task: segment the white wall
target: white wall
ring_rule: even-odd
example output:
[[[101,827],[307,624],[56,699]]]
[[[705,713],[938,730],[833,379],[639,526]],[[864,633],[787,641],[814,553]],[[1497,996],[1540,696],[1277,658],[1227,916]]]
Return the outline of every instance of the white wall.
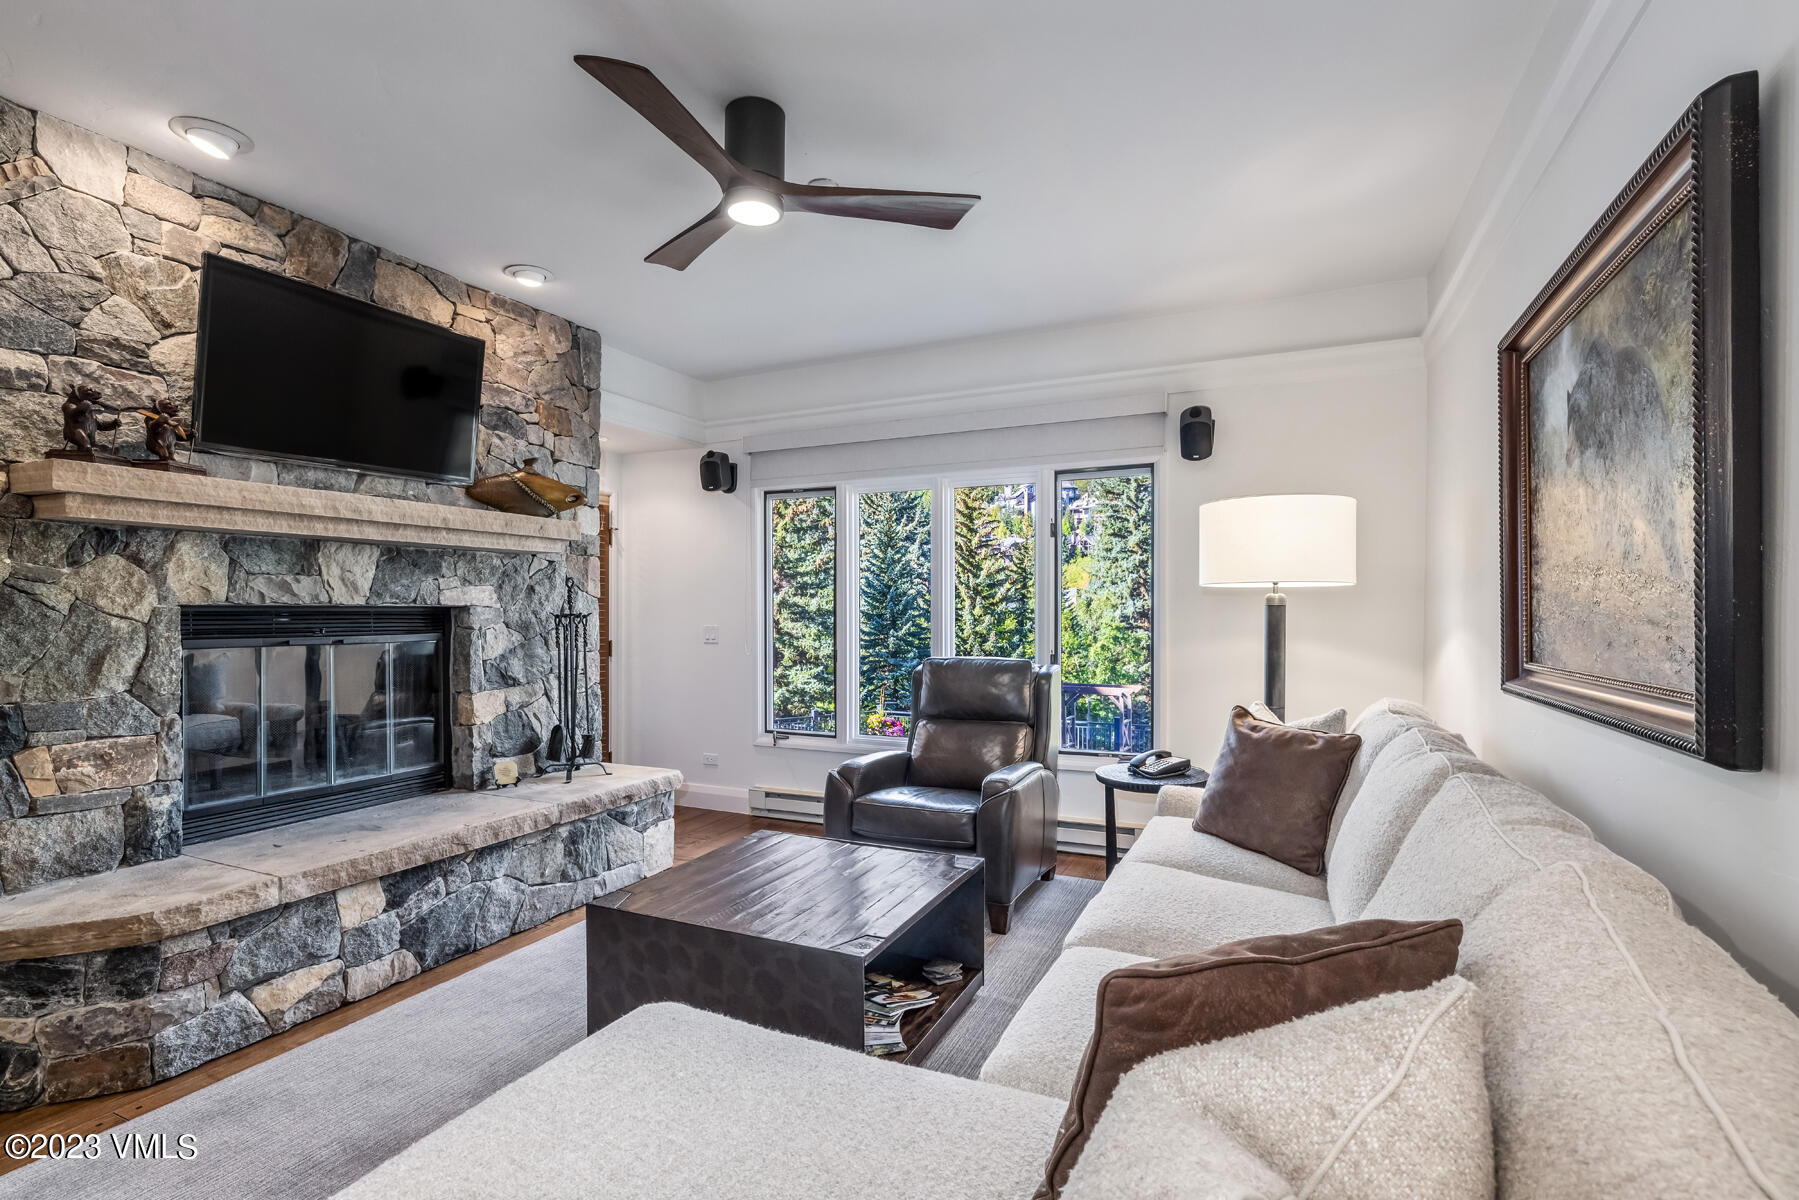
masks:
[[[1175,388],[1192,368],[1238,358],[1411,338],[1422,328],[1428,302],[1425,280],[1414,278],[1325,293],[967,339],[821,362],[707,382],[699,386],[710,438],[733,439],[792,428],[811,429],[823,423],[890,418],[897,410],[917,415],[953,413],[971,405],[993,408],[1087,399],[1166,384]]]
[[[1212,761],[1230,704],[1260,698],[1262,610],[1259,592],[1203,591],[1197,587],[1197,507],[1208,499],[1256,492],[1311,490],[1355,494],[1362,504],[1360,587],[1292,592],[1290,600],[1289,710],[1300,714],[1343,704],[1353,711],[1382,695],[1416,696],[1422,691],[1424,382],[1421,345],[1411,339],[1188,365],[1156,376],[1172,410],[1158,467],[1162,507],[1162,661],[1167,680],[1161,740],[1204,764]],[[680,768],[691,782],[688,800],[742,809],[749,785],[774,784],[816,789],[843,752],[756,745],[758,648],[752,548],[759,534],[749,487],[731,495],[701,493],[697,485],[697,450],[620,456],[618,509],[615,743],[620,759]],[[1179,459],[1173,413],[1191,403],[1211,404],[1218,422],[1216,454],[1203,464]],[[1090,772],[1063,772],[1064,812],[1098,816],[1102,799]],[[1116,392],[1120,385],[1108,376],[1081,383],[1097,397]],[[701,644],[706,625],[719,626],[719,645]],[[1022,379],[1033,364],[1015,360],[1010,367]],[[981,374],[996,378],[1004,364],[985,363]],[[708,751],[721,757],[716,768],[699,762]],[[1128,805],[1123,815],[1148,815],[1142,805]],[[872,374],[854,387],[878,387]],[[916,432],[933,432],[923,417]]]
[[[1799,256],[1799,6],[1789,0],[1597,1],[1563,22],[1575,55],[1545,54],[1526,76],[1543,84],[1537,111],[1522,102],[1507,119],[1511,136],[1481,177],[1505,185],[1494,192],[1477,189],[1452,253],[1432,276],[1438,288],[1427,346],[1429,377],[1429,557],[1427,702],[1496,765],[1543,790],[1590,822],[1603,841],[1665,880],[1688,915],[1791,1001],[1799,997],[1799,768],[1799,706],[1785,702],[1799,675],[1799,613],[1795,613],[1793,539],[1799,528],[1799,423],[1792,417]],[[1695,95],[1721,77],[1751,68],[1761,71],[1764,286],[1769,765],[1759,774],[1733,774],[1499,691],[1495,349],[1501,337]]]

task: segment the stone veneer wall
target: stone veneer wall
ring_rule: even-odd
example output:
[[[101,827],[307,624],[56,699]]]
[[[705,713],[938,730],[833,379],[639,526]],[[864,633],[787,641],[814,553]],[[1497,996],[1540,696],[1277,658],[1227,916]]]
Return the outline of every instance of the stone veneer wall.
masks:
[[[57,879],[173,856],[182,846],[179,605],[202,603],[434,604],[456,607],[454,772],[459,787],[483,786],[493,759],[532,752],[553,722],[543,683],[549,663],[549,613],[561,604],[564,572],[583,588],[589,612],[600,587],[597,511],[576,510],[585,537],[567,557],[460,552],[33,522],[29,499],[7,493],[5,463],[35,459],[60,442],[60,394],[76,382],[92,383],[125,408],[174,396],[186,409],[192,397],[201,256],[208,251],[339,291],[482,339],[487,345],[477,471],[498,474],[537,456],[540,470],[597,493],[599,335],[103,137],[0,99],[0,164],[26,163],[0,184],[0,892],[14,893]],[[455,487],[319,467],[200,455],[213,475],[455,504],[473,504]],[[138,419],[127,417],[118,452],[144,457]]]
[[[666,792],[533,834],[274,908],[149,945],[0,964],[0,1112],[116,1092],[166,1079],[521,931],[673,864],[673,793]]]

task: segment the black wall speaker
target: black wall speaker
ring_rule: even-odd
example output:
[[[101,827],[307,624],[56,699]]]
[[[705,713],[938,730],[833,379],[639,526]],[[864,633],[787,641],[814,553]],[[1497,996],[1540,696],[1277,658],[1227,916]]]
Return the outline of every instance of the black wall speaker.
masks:
[[[709,491],[735,492],[737,484],[737,466],[724,452],[708,451],[702,454],[699,467],[701,489]]]
[[[1210,457],[1213,451],[1215,424],[1211,409],[1207,406],[1193,406],[1184,410],[1180,417],[1180,436],[1181,454],[1184,459],[1199,461]]]

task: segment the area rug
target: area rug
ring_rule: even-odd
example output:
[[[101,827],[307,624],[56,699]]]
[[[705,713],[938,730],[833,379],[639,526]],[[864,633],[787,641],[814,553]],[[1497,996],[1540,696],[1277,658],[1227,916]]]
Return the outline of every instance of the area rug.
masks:
[[[87,1200],[145,1200],[149,1197],[231,1197],[235,1200],[311,1200],[329,1196],[432,1130],[582,1039],[585,1032],[584,928],[578,924],[99,1135],[99,1158],[37,1162],[0,1177],[0,1200],[79,1196]],[[986,976],[977,998],[930,1055],[926,1068],[973,1077],[1024,997],[1048,969],[1076,916],[1100,887],[1093,881],[1057,877],[1020,901],[1007,936],[987,938]],[[115,1139],[141,1149],[122,1162],[115,1154]],[[617,1086],[628,1103],[628,1081],[596,1081],[596,1086]],[[183,1160],[182,1135],[192,1135],[192,1156]]]

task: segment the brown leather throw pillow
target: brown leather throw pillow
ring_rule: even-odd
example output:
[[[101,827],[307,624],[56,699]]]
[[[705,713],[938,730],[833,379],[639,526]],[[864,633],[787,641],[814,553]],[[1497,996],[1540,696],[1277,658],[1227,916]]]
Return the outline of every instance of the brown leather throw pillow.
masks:
[[[1422,989],[1454,973],[1463,923],[1450,919],[1432,922],[1367,920],[1295,934],[1263,936],[1224,945],[1205,952],[1142,963],[1109,972],[1099,984],[1094,1028],[1036,1200],[1056,1200],[1104,1108],[1125,1073],[1140,1062],[1168,1050],[1232,1037],[1387,993]]]
[[[1244,706],[1233,708],[1224,744],[1212,768],[1193,828],[1275,859],[1313,876],[1323,873],[1332,813],[1362,739],[1354,734],[1335,735],[1256,720]]]

